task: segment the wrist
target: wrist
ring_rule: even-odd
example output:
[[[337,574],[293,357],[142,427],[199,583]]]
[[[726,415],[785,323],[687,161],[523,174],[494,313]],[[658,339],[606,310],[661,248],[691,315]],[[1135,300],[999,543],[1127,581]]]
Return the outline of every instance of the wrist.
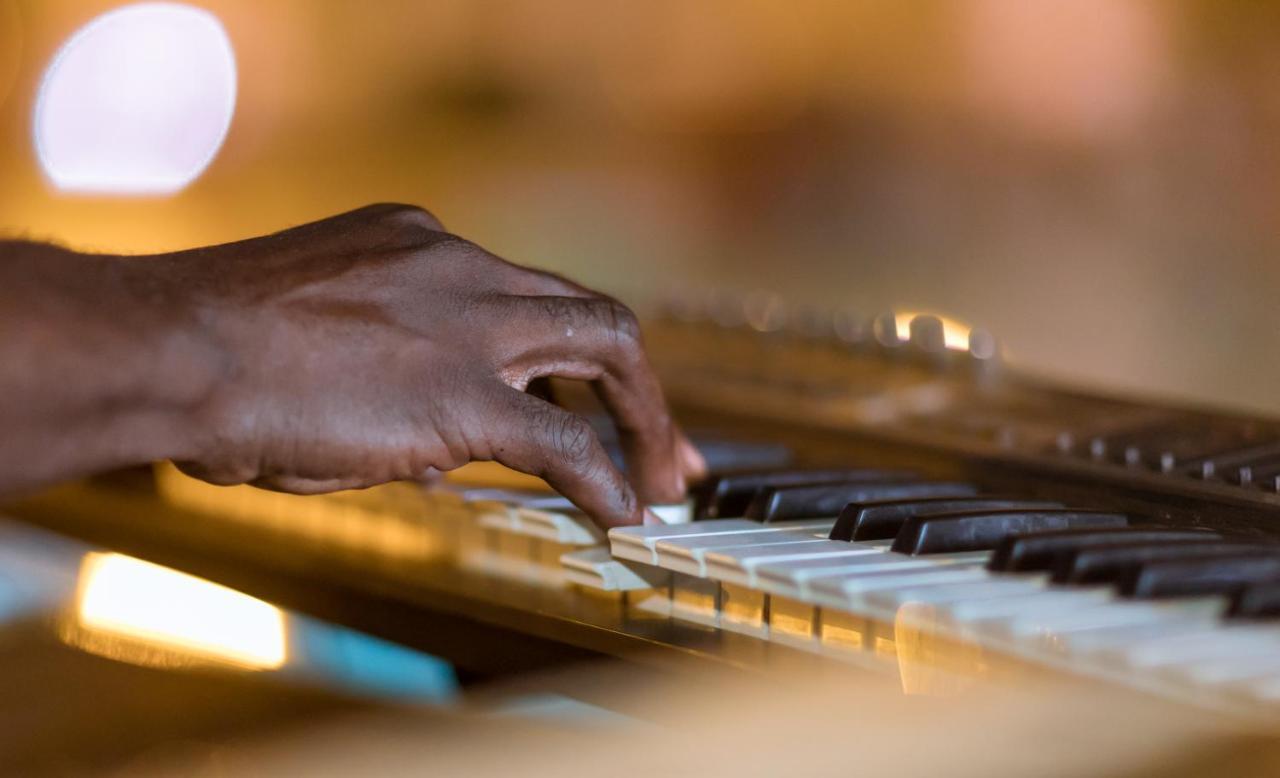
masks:
[[[190,459],[205,449],[209,435],[206,409],[233,369],[229,353],[217,337],[209,309],[200,302],[197,283],[185,273],[177,257],[166,255],[150,257],[85,257],[99,264],[104,287],[113,291],[103,308],[108,316],[119,316],[123,336],[131,341],[120,353],[127,354],[122,395],[129,416],[124,425],[143,431],[141,455],[148,459]]]

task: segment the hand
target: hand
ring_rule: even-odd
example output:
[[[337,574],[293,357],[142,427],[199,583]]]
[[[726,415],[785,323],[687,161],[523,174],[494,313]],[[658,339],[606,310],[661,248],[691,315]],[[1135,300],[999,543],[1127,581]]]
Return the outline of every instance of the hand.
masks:
[[[222,377],[196,412],[197,441],[180,465],[188,473],[219,484],[249,483],[289,492],[310,493],[366,486],[454,468],[473,460],[492,460],[542,478],[605,526],[638,523],[645,504],[682,500],[688,476],[699,474],[702,460],[671,420],[658,382],[647,361],[635,315],[621,303],[548,273],[513,265],[448,232],[427,211],[403,205],[377,205],[261,238],[136,261],[151,283],[182,300],[226,357]],[[524,392],[531,380],[548,376],[589,381],[616,422],[633,485],[613,465],[586,420]]]

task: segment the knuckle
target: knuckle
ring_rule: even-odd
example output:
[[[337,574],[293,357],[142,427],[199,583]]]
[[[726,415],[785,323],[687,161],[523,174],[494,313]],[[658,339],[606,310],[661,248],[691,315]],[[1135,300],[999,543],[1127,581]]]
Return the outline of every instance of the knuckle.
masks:
[[[469,241],[446,232],[422,231],[410,237],[401,258],[411,266],[434,269],[446,267],[452,268],[450,278],[461,281],[468,277],[478,275],[472,266],[483,251]]]
[[[440,231],[442,226],[439,220],[427,210],[419,206],[397,203],[383,203],[371,207],[378,219],[388,225],[401,228],[434,231]]]
[[[440,222],[426,210],[417,206],[394,203],[386,203],[367,207],[359,212],[367,219],[374,232],[380,235],[382,243],[391,247],[416,248],[433,244],[446,234]]]
[[[589,467],[595,458],[597,443],[594,431],[583,417],[548,405],[538,413],[542,439],[546,447],[546,452],[548,469],[555,470],[564,467],[577,471]]]
[[[553,433],[553,449],[565,462],[576,468],[586,465],[594,459],[596,441],[594,432],[586,420],[574,414],[565,413],[560,416]]]
[[[492,256],[473,242],[448,232],[429,232],[422,235],[416,247],[425,254],[433,256],[446,256],[450,261],[470,265],[482,264],[491,260]]]
[[[546,316],[563,325],[577,329],[588,329],[603,333],[610,341],[628,350],[637,350],[641,342],[640,324],[635,314],[626,306],[614,300],[606,298],[547,297],[539,299]]]
[[[571,298],[554,296],[532,298],[540,309],[541,315],[557,325],[578,328],[582,326],[585,318],[581,301]]]

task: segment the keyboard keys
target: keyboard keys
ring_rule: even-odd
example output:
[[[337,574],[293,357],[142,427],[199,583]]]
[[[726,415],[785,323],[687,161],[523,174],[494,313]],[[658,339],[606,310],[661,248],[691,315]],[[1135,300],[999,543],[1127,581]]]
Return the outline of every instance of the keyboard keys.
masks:
[[[1052,580],[1060,584],[1093,584],[1117,582],[1131,570],[1145,563],[1237,555],[1255,550],[1256,544],[1224,541],[1219,539],[1170,541],[1151,543],[1085,547],[1066,554],[1055,562]]]
[[[914,555],[973,551],[993,548],[1010,534],[1081,528],[1124,527],[1129,522],[1123,514],[1098,511],[1041,509],[1034,511],[1019,510],[970,512],[910,517],[893,542],[892,551]]]
[[[728,536],[705,536],[660,540],[656,546],[659,566],[689,575],[706,576],[706,555],[717,551],[740,550],[746,551],[759,546],[775,546],[779,544],[791,544],[808,545],[819,542],[828,543],[823,536],[830,525],[827,524],[808,530],[787,530],[780,532],[754,532],[738,533]]]
[[[745,517],[768,523],[803,518],[826,516],[836,517],[848,503],[857,501],[939,497],[962,497],[976,494],[976,488],[971,484],[947,482],[869,482],[775,487],[764,488],[755,497],[746,510]]]
[[[1237,657],[1266,656],[1275,654],[1280,647],[1280,630],[1268,627],[1225,627],[1217,630],[1206,630],[1171,636],[1164,636],[1121,647],[1105,652],[1111,661],[1130,668],[1151,668],[1189,662],[1227,654]]]
[[[925,499],[883,500],[857,501],[848,503],[838,516],[831,534],[831,540],[858,541],[885,539],[893,539],[909,516],[921,513],[934,513],[973,510],[1059,508],[1064,507],[1059,503],[1044,501],[1030,501],[1013,498],[961,497],[942,497]]]
[[[728,474],[713,478],[695,490],[694,515],[696,519],[735,518],[743,516],[747,508],[758,492],[766,488],[791,485],[904,480],[910,480],[913,476],[908,472],[871,469],[829,469],[825,470],[794,470]]]
[[[1170,676],[1194,684],[1210,686],[1223,686],[1245,682],[1260,678],[1280,676],[1280,642],[1275,652],[1242,656],[1235,653],[1229,653],[1224,656],[1209,658],[1199,657],[1189,662],[1170,666],[1167,671]]]
[[[1198,559],[1156,562],[1143,564],[1127,573],[1118,585],[1121,596],[1135,598],[1166,598],[1231,593],[1246,585],[1280,576],[1280,549],[1270,550],[1260,549],[1254,552],[1233,556]]]
[[[915,480],[908,474],[880,469],[725,475],[708,486],[695,511],[700,520],[683,526],[618,528],[609,533],[612,555],[597,549],[563,556],[569,581],[610,591],[625,603],[635,594],[666,592],[666,612],[676,618],[811,650],[822,650],[829,621],[833,635],[847,622],[848,643],[868,651],[871,631],[891,626],[902,609],[920,606],[937,628],[1078,662],[1161,673],[1177,684],[1233,683],[1245,678],[1280,678],[1280,662],[1261,651],[1271,633],[1236,631],[1225,645],[1212,645],[1229,602],[1238,619],[1280,616],[1280,551],[1194,529],[1130,526],[1125,515],[1110,511],[1066,508],[1052,501],[980,495],[971,483]],[[1066,587],[1053,582],[1065,565],[1076,571]]]
[[[645,565],[633,564],[614,559],[605,547],[594,547],[566,553],[560,559],[567,581],[589,588],[604,591],[630,591],[651,589],[669,584],[669,572]]]
[[[1009,577],[993,577],[958,583],[939,585],[910,586],[871,593],[867,597],[867,602],[873,606],[885,608],[898,608],[910,602],[939,606],[960,601],[975,602],[1021,595],[1044,593],[1044,579],[1017,579]]]
[[[650,513],[660,522],[664,524],[683,524],[692,521],[692,502],[683,503],[660,505],[655,504],[647,506]]]
[[[775,470],[787,467],[791,462],[793,455],[791,450],[788,446],[776,443],[755,443],[721,439],[711,435],[703,435],[695,431],[689,433],[692,442],[702,456],[708,472],[712,474],[726,474],[732,472]]]
[[[817,605],[847,609],[866,608],[865,596],[871,592],[921,585],[949,585],[968,581],[987,580],[991,574],[978,566],[960,565],[950,566],[940,565],[920,567],[904,570],[888,570],[862,575],[838,575],[814,579],[810,584],[811,595]]]
[[[1235,619],[1271,619],[1280,617],[1280,580],[1269,580],[1252,583],[1240,589],[1233,598],[1226,616]]]
[[[1221,536],[1202,530],[1179,530],[1164,528],[1145,529],[1125,528],[1104,528],[1083,530],[1068,530],[1009,536],[996,547],[988,567],[994,571],[1009,572],[1051,570],[1059,557],[1087,546],[1132,545],[1147,542],[1216,540]]]
[[[951,621],[960,624],[998,620],[1009,620],[1021,617],[1041,617],[1052,613],[1073,612],[1104,603],[1114,598],[1114,593],[1109,589],[1099,587],[1066,589],[1042,588],[1017,596],[971,600],[966,599],[943,606],[943,615]]]
[[[950,565],[978,566],[986,562],[987,553],[982,552],[926,557],[915,557],[885,551],[879,554],[863,554],[765,561],[757,566],[755,575],[756,585],[767,591],[802,598],[811,596],[810,584],[817,579],[872,574],[890,571],[903,571],[915,569],[935,569]]]
[[[517,507],[515,532],[565,545],[596,545],[602,543],[605,536],[595,523],[566,501],[562,503],[549,501]]]
[[[821,539],[816,542],[809,540],[801,542],[776,542],[747,546],[711,549],[705,552],[705,574],[719,580],[749,586],[757,585],[755,573],[759,566],[766,563],[803,559],[807,560],[845,558],[864,555],[882,556],[885,551],[881,548],[855,547],[848,543]]]
[[[1219,618],[1225,603],[1219,598],[1180,600],[1174,603],[1154,605],[1129,603],[1112,599],[1094,612],[1114,612],[1131,615],[1129,619],[1119,624],[1110,624],[1091,629],[1086,626],[1060,632],[1055,637],[1059,648],[1064,652],[1083,658],[1102,652],[1111,651],[1146,640],[1167,639],[1192,633],[1221,628]],[[1134,618],[1135,608],[1140,608],[1139,615]],[[1112,591],[1096,588],[1091,591]],[[1087,608],[1082,613],[1089,614]]]
[[[654,548],[659,539],[675,537],[703,535],[715,532],[727,532],[753,531],[761,528],[758,523],[740,519],[729,519],[697,522],[679,525],[652,525],[620,527],[609,529],[608,538],[612,555],[621,558],[656,565],[657,557]]]
[[[1047,612],[1030,612],[1008,620],[986,625],[997,637],[1017,641],[1030,641],[1035,644],[1071,645],[1083,635],[1094,636],[1115,629],[1125,629],[1146,624],[1176,625],[1191,622],[1216,623],[1222,608],[1196,602],[1189,608],[1180,606],[1156,606],[1142,602],[1108,600],[1095,605]]]

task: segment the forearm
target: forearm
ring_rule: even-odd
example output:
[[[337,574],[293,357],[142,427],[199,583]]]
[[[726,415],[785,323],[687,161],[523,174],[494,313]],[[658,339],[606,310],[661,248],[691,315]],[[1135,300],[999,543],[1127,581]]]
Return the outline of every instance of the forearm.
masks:
[[[225,367],[217,348],[203,333],[196,315],[184,304],[180,289],[165,287],[162,274],[146,273],[150,260],[81,255],[41,244],[0,242],[0,425],[0,494],[9,494],[99,470],[191,454],[202,443],[194,419]]]

